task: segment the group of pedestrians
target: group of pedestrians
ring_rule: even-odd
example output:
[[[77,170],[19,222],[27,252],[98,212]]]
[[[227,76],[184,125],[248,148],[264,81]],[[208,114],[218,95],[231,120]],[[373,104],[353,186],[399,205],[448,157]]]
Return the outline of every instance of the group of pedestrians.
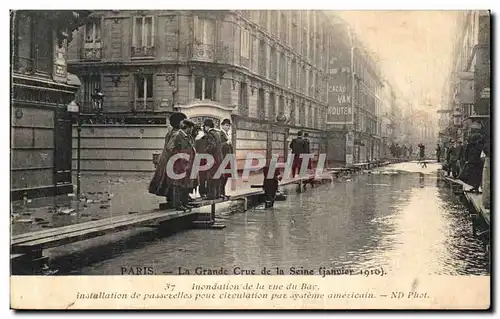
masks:
[[[393,158],[411,158],[413,153],[413,148],[410,144],[410,146],[404,145],[399,145],[399,143],[392,143],[389,149]]]
[[[482,192],[482,204],[486,209],[490,209],[491,200],[490,179],[490,130],[489,121],[483,125],[481,130],[473,133],[465,139],[465,146],[460,140],[451,140],[442,146],[438,145],[436,152],[439,161],[444,152],[444,159],[443,168],[447,175],[460,180],[473,187],[466,191],[479,193]]]
[[[304,158],[302,157],[306,154],[311,154],[310,143],[309,138],[309,134],[302,131],[298,131],[296,138],[292,139],[290,146],[293,158],[292,163],[292,177],[294,178],[300,171],[302,164]],[[310,158],[308,164],[308,169],[312,168],[312,158]]]
[[[221,129],[216,129],[212,119],[206,119],[202,127],[187,119],[185,114],[177,112],[171,115],[169,120],[172,128],[165,138],[164,147],[157,164],[155,173],[149,185],[149,192],[158,196],[165,196],[169,207],[181,210],[188,210],[193,199],[190,195],[198,188],[201,197],[207,199],[226,198],[225,187],[230,174],[215,175],[226,155],[234,153],[228,133],[231,127],[231,120],[225,119],[221,124]],[[207,154],[214,159],[213,165],[207,170],[199,171],[196,177],[191,176],[196,153]],[[180,153],[189,155],[175,160],[171,168],[167,167],[170,159]],[[175,175],[186,173],[183,178],[171,178]],[[172,174],[168,174],[167,169],[172,169]],[[197,138],[202,130],[204,135]],[[202,158],[200,166],[205,164]],[[228,163],[226,169],[230,169],[230,163]]]
[[[471,192],[478,192],[482,182],[483,161],[482,156],[485,146],[485,142],[481,134],[474,133],[465,140],[465,145],[460,141],[450,140],[446,148],[446,156],[444,165],[444,169],[448,176],[459,179],[472,186]],[[439,153],[441,153],[441,146],[437,147],[440,149]]]

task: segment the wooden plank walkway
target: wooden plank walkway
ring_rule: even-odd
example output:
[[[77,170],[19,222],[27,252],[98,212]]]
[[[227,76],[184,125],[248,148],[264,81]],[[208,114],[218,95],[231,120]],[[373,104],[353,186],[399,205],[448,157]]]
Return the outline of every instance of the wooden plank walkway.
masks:
[[[490,223],[490,211],[483,206],[482,201],[482,193],[473,193],[469,191],[474,187],[460,180],[449,177],[445,176],[447,177],[443,177],[443,180],[447,182],[451,185],[456,187],[456,190],[454,190],[456,193],[463,194],[466,200],[471,204],[475,211],[473,214],[479,214],[489,227]]]
[[[482,194],[478,193],[465,192],[464,191],[465,197],[474,207],[477,213],[481,215],[487,224],[489,227],[490,225],[490,210],[486,209],[483,205],[482,200]]]
[[[97,237],[116,232],[138,227],[148,226],[195,214],[203,215],[200,208],[210,206],[212,209],[211,215],[215,215],[215,204],[242,199],[247,199],[265,194],[262,189],[251,190],[247,188],[233,193],[230,197],[225,199],[205,200],[198,200],[194,202],[197,207],[187,211],[165,210],[158,209],[134,214],[117,216],[96,221],[92,221],[71,225],[38,231],[19,234],[11,238],[11,260],[19,258],[24,254],[37,254],[41,255],[42,250]],[[321,180],[325,180],[340,172],[352,170],[352,168],[335,168],[326,172],[319,177],[314,174],[283,181],[279,184],[282,186],[292,184],[303,184],[317,179]]]

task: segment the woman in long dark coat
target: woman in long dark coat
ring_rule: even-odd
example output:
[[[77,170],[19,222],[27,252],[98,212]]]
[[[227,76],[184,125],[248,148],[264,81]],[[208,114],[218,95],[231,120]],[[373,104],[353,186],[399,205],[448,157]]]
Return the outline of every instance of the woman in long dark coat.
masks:
[[[167,197],[167,201],[170,203],[173,201],[171,185],[167,176],[166,172],[166,168],[168,161],[173,155],[173,149],[169,142],[171,138],[177,134],[180,129],[180,124],[182,120],[186,119],[186,115],[182,113],[175,113],[170,116],[170,125],[172,126],[172,130],[168,132],[165,138],[165,142],[163,150],[158,162],[155,173],[149,185],[149,193],[159,196],[163,196]]]
[[[465,163],[463,169],[460,174],[459,179],[473,187],[471,190],[473,192],[478,192],[482,182],[482,175],[483,163],[481,158],[481,154],[483,146],[482,140],[479,134],[475,134],[470,137],[470,139],[465,149],[464,155]]]

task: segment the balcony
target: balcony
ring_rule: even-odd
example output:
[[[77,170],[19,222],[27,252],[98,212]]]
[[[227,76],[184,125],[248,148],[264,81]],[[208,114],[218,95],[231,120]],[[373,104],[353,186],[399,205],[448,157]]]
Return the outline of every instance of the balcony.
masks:
[[[171,105],[171,101],[167,99],[164,99],[160,101],[149,98],[145,100],[144,99],[136,98],[138,99],[131,100],[130,103],[131,110],[138,112],[157,112],[166,111]]]
[[[190,53],[189,55],[191,60],[205,62],[231,63],[232,61],[229,47],[224,45],[217,45],[200,43],[196,43],[191,45],[190,49]]]
[[[102,51],[101,44],[102,43],[99,42],[95,43],[85,43],[83,51],[83,55],[82,58],[83,60],[92,61],[96,61],[101,60],[102,56]]]
[[[215,60],[215,46],[211,44],[195,43],[191,46],[191,52],[190,56],[192,60],[207,62],[214,62]]]
[[[155,57],[155,47],[153,46],[144,46],[142,47],[132,47],[131,50],[131,57],[137,59],[150,59]]]

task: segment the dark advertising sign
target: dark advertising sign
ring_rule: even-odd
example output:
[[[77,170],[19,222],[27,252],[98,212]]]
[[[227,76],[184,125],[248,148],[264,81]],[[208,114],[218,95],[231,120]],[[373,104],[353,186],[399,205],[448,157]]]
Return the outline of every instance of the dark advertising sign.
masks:
[[[326,124],[352,124],[353,122],[354,116],[352,108],[352,84],[351,61],[351,51],[349,46],[339,41],[334,41],[330,47],[330,59],[328,65],[328,103]]]

